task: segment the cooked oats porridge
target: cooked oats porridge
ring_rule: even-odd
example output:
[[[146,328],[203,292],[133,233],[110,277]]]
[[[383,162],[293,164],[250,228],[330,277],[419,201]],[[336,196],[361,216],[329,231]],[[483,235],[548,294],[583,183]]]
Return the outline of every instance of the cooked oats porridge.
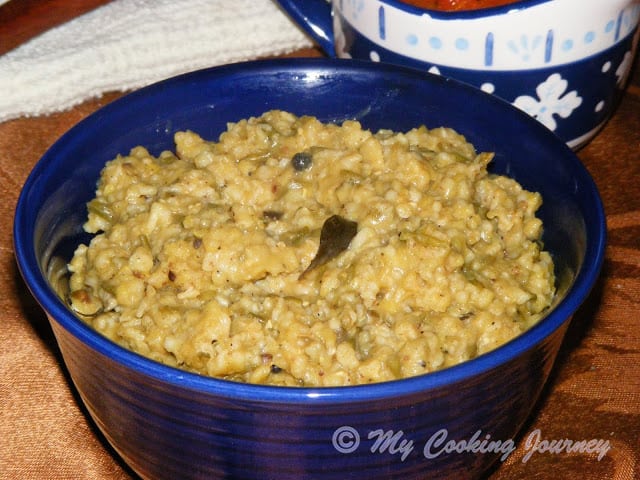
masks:
[[[487,173],[491,153],[477,153],[464,137],[447,128],[417,128],[404,133],[364,130],[357,121],[325,125],[315,118],[271,110],[261,116],[232,123],[217,141],[206,141],[190,130],[175,134],[176,152],[165,151],[155,158],[142,146],[109,162],[102,172],[95,199],[89,203],[85,231],[95,234],[89,245],[79,245],[70,264],[70,303],[73,310],[98,331],[124,347],[165,364],[209,376],[251,383],[302,386],[341,386],[393,380],[431,372],[466,361],[501,345],[537,323],[555,296],[552,258],[541,246],[542,222],[534,215],[542,201],[540,194],[526,191],[512,179]]]

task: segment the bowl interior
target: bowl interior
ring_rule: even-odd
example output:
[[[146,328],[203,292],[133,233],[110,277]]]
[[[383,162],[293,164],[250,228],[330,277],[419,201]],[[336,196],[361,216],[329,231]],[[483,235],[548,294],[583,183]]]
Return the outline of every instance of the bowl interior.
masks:
[[[604,214],[595,184],[572,151],[536,121],[497,98],[454,81],[398,67],[339,60],[301,59],[264,61],[213,68],[174,78],[135,92],[99,110],[66,133],[41,159],[27,180],[16,209],[14,237],[19,268],[36,299],[57,322],[105,354],[149,374],[177,378],[195,387],[223,391],[227,382],[179,373],[125,351],[93,332],[68,311],[44,278],[53,258],[69,260],[78,242],[88,240],[81,228],[86,216],[86,203],[94,196],[96,181],[105,162],[137,145],[146,145],[154,155],[173,147],[174,132],[190,129],[209,139],[216,139],[229,122],[258,115],[269,109],[284,109],[299,115],[310,114],[324,121],[358,120],[368,129],[390,128],[400,132],[423,124],[428,127],[449,126],[461,133],[481,151],[496,151],[491,171],[515,177],[526,188],[541,192],[545,202],[539,213],[545,223],[544,244],[553,254],[565,293],[547,318],[524,335],[497,350],[465,364],[421,377],[359,389],[349,386],[350,396],[394,394],[399,389],[424,389],[455,381],[491,368],[538,343],[566,321],[588,293],[601,266],[604,244]],[[235,394],[282,397],[279,387],[235,386]],[[300,399],[310,393],[307,389],[292,389],[291,398]],[[344,389],[326,389],[327,397],[341,396]]]

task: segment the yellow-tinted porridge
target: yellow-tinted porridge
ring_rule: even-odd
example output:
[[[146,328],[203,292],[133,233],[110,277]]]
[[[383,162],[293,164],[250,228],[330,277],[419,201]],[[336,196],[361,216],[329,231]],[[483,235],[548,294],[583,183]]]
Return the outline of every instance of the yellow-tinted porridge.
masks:
[[[539,194],[526,191],[512,179],[486,173],[493,154],[479,153],[452,129],[419,127],[404,133],[366,131],[354,120],[337,125],[273,110],[261,116],[231,124],[217,142],[205,141],[192,131],[175,134],[176,152],[164,152],[155,158],[140,146],[108,163],[102,172],[95,199],[90,202],[86,231],[96,234],[88,246],[80,244],[69,266],[71,307],[97,330],[125,347],[163,363],[201,374],[254,383],[306,386],[351,385],[397,379],[430,372],[468,360],[513,339],[540,319],[554,296],[553,263],[541,246],[542,222],[534,215],[542,201]]]

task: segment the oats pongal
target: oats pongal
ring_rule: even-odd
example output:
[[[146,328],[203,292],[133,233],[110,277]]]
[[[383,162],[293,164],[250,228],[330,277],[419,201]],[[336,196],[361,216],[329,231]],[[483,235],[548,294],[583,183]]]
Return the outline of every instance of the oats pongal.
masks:
[[[555,294],[552,259],[541,243],[543,224],[535,215],[543,200],[538,193],[526,191],[515,180],[486,171],[493,154],[479,152],[459,134],[449,128],[367,131],[356,120],[335,124],[278,110],[230,124],[216,141],[203,139],[195,132],[185,131],[175,134],[175,149],[154,156],[141,145],[107,163],[100,177],[95,198],[89,204],[85,231],[95,234],[89,243],[78,246],[68,266],[70,274],[68,299],[72,309],[91,326],[120,345],[165,364],[204,375],[250,383],[301,386],[341,386],[393,380],[427,373],[466,361],[502,345],[535,324],[549,307]]]

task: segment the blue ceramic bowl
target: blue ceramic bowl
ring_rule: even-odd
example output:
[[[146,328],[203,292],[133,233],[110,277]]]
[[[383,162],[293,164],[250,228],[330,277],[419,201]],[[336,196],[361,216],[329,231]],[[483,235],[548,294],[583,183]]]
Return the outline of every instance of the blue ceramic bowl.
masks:
[[[327,0],[278,0],[282,6],[318,43],[328,55],[398,64],[461,80],[503,98],[536,118],[573,148],[578,149],[592,139],[614,111],[627,80],[637,48],[640,0],[522,0],[506,6],[463,12],[441,12],[413,7],[402,0],[363,0],[357,1]]]
[[[530,414],[548,376],[572,314],[588,295],[600,269],[605,241],[605,218],[596,186],[573,152],[539,123],[499,99],[448,79],[398,67],[343,60],[302,59],[245,63],[204,70],[167,80],[123,97],[86,118],[55,143],[34,168],[23,189],[17,205],[14,234],[17,262],[27,285],[48,316],[73,383],[98,427],[124,460],[143,478],[244,478],[312,479],[473,478],[510,453],[516,434]],[[529,331],[500,348],[461,365],[419,377],[373,385],[333,388],[291,388],[242,384],[199,376],[159,364],[123,349],[95,332],[72,314],[47,281],[47,272],[58,257],[68,261],[76,244],[87,239],[81,227],[100,172],[106,161],[138,144],[147,145],[154,154],[173,146],[173,133],[187,128],[215,140],[227,123],[277,108],[319,117],[322,121],[360,120],[366,128],[405,130],[418,125],[454,127],[481,150],[496,151],[493,171],[513,176],[527,188],[541,192],[545,201],[540,213],[546,225],[544,239],[557,264],[560,293],[551,314]],[[501,441],[484,453],[445,451],[472,439]]]

